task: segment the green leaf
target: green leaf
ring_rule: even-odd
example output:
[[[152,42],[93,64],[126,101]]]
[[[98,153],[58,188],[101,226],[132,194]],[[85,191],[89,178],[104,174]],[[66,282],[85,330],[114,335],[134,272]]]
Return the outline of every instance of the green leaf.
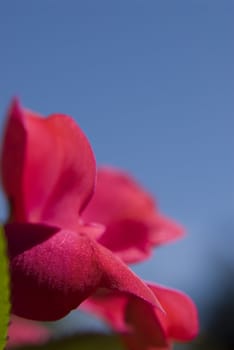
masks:
[[[29,346],[18,349],[23,350],[23,349],[28,350],[123,350],[125,349],[120,341],[119,337],[112,335],[100,334],[96,334],[90,333],[92,334],[83,334],[52,341],[46,344],[38,346]]]
[[[3,350],[5,346],[7,337],[7,331],[9,322],[10,310],[10,301],[9,303],[10,298],[9,283],[8,260],[6,252],[6,245],[4,235],[3,228],[0,228],[0,350]]]

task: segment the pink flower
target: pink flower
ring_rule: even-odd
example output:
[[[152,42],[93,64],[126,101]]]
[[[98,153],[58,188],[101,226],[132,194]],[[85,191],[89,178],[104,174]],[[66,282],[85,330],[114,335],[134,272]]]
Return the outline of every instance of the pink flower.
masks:
[[[131,271],[119,257],[97,240],[103,230],[102,226],[87,224],[81,216],[82,212],[90,200],[95,188],[96,171],[95,161],[92,150],[84,134],[70,117],[58,113],[45,118],[21,107],[17,101],[13,101],[8,114],[2,153],[2,178],[3,186],[11,207],[11,215],[9,221],[5,226],[5,230],[8,243],[11,268],[12,312],[19,316],[37,320],[55,320],[64,316],[86,299],[101,288],[133,295],[154,305],[158,304],[156,297],[149,287]]]
[[[47,328],[35,322],[26,320],[19,317],[12,315],[10,323],[8,330],[8,334],[7,349],[14,347],[31,344],[39,344],[44,343],[50,339],[50,333]]]
[[[128,269],[125,263],[136,263],[148,258],[153,248],[178,238],[184,233],[181,227],[161,214],[151,196],[124,172],[109,168],[102,168],[98,171],[96,191],[94,195],[96,173],[94,156],[86,138],[80,129],[69,117],[57,114],[44,119],[32,112],[23,109],[14,101],[9,112],[3,148],[2,163],[3,184],[11,206],[11,218],[5,227],[8,240],[12,277],[12,294],[13,312],[23,317],[41,320],[54,320],[62,317],[82,303],[83,308],[98,315],[110,324],[114,330],[120,333],[129,350],[170,349],[174,340],[186,341],[192,339],[198,332],[198,320],[195,306],[189,298],[180,292],[152,284],[147,285]]]

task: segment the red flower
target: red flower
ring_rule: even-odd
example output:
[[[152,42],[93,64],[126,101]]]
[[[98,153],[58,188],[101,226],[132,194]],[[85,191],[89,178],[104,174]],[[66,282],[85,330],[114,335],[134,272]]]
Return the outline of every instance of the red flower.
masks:
[[[11,270],[12,302],[12,312],[22,317],[39,320],[55,320],[64,316],[99,289],[103,288],[133,295],[156,305],[157,300],[154,294],[119,258],[103,245],[96,240],[103,228],[93,225],[87,225],[81,217],[82,212],[88,203],[93,193],[96,178],[95,161],[91,148],[84,134],[70,117],[59,114],[52,115],[47,118],[43,118],[35,113],[21,108],[18,102],[14,100],[9,111],[2,152],[2,182],[11,207],[11,216],[9,221],[5,226],[5,230],[8,241]]]
[[[183,231],[177,224],[160,214],[156,205],[150,195],[125,173],[109,168],[103,168],[98,171],[96,192],[92,198],[96,173],[94,156],[87,140],[81,130],[69,117],[62,115],[53,115],[44,119],[34,113],[22,109],[15,101],[10,110],[3,148],[2,165],[2,173],[4,188],[11,204],[11,218],[5,228],[8,241],[12,275],[12,294],[13,312],[24,317],[41,320],[54,320],[63,316],[89,298],[82,307],[97,314],[111,324],[114,330],[119,332],[130,350],[170,349],[173,340],[186,341],[196,336],[198,325],[196,308],[190,299],[182,293],[151,284],[147,285],[128,269],[125,263],[134,263],[146,259],[154,247],[180,237]],[[165,311],[160,310],[160,303]],[[92,222],[97,222],[102,225],[96,225]]]

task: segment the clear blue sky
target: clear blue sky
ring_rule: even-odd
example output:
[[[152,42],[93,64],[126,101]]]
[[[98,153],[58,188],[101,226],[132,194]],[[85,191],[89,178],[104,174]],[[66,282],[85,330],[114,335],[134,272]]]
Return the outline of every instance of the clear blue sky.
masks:
[[[45,114],[57,111],[72,115],[86,132],[93,146],[98,162],[122,167],[133,173],[157,198],[162,210],[186,225],[189,234],[185,240],[159,250],[154,259],[137,270],[152,278],[184,289],[195,295],[201,295],[212,283],[218,265],[217,257],[228,251],[233,254],[234,237],[223,229],[223,225],[233,225],[233,184],[234,164],[233,155],[234,105],[233,101],[234,85],[234,52],[233,31],[234,2],[210,0],[166,0],[74,1],[45,0],[37,1],[25,0],[15,1],[9,0],[1,3],[0,16],[0,108],[2,117],[11,97],[16,94],[20,97],[24,105]]]

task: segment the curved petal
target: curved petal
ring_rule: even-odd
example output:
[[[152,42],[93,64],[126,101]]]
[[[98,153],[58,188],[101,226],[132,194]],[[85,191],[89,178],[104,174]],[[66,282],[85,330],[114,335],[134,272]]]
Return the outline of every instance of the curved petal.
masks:
[[[136,338],[138,345],[142,343],[142,349],[144,344],[156,346],[163,346],[167,345],[167,337],[159,321],[155,316],[154,308],[151,304],[144,302],[144,300],[127,295],[122,295],[119,293],[112,293],[98,294],[93,296],[84,302],[81,307],[84,311],[89,312],[98,316],[110,325],[113,329],[121,334],[125,338],[131,340],[132,345],[134,341],[132,338]],[[162,310],[158,311],[162,313]]]
[[[91,201],[81,217],[88,221],[96,221],[101,223],[106,226],[106,230],[99,239],[100,243],[113,251],[127,263],[138,262],[147,258],[150,254],[153,246],[168,242],[181,236],[183,231],[178,225],[160,215],[153,198],[128,175],[121,171],[109,168],[100,168],[98,171],[96,191]]]
[[[88,299],[80,305],[80,308],[86,312],[93,314],[100,318],[109,325],[117,332],[128,332],[129,328],[125,320],[125,310],[128,300],[128,296],[121,293],[112,293],[114,292],[109,293],[106,291],[98,291],[95,295]]]
[[[138,262],[145,259],[150,256],[152,247],[152,243],[149,239],[149,226],[143,222],[130,219],[115,221],[109,224],[103,234],[98,238],[98,242],[109,249],[121,258],[125,263],[129,263]]]
[[[49,330],[41,325],[35,322],[26,320],[16,316],[12,314],[10,324],[8,330],[8,334],[7,349],[18,346],[33,344],[37,345],[38,344],[44,343],[49,340],[50,336],[51,336]]]
[[[8,241],[9,253],[11,266],[12,296],[12,310],[17,316],[38,320],[55,320],[64,316],[95,292],[99,287],[134,295],[160,307],[153,293],[127,266],[110,251],[86,235],[86,227],[80,227],[80,233],[77,232],[39,224],[19,224],[13,223],[6,225],[5,230]]]
[[[165,330],[158,317],[157,316],[155,308],[148,304],[142,302],[133,297],[128,299],[128,303],[126,309],[126,315],[125,315],[127,323],[132,326],[134,338],[137,339],[138,344],[146,345],[150,348],[151,347],[165,347],[169,345],[169,338],[165,331]],[[159,313],[162,313],[166,317],[164,313],[160,309]],[[144,317],[141,316],[144,315]]]
[[[162,311],[162,308],[156,297],[143,281],[137,277],[135,273],[134,273],[120,259],[109,250],[99,244],[95,244],[98,249],[96,252],[99,262],[99,266],[103,272],[100,286],[114,291],[126,293],[136,297],[140,299],[144,302],[146,302]]]
[[[184,234],[184,228],[179,224],[169,218],[164,216],[160,214],[159,213],[155,221],[152,225],[151,230],[151,234],[150,238],[153,245],[158,246],[162,244],[165,244],[174,240],[181,238]]]
[[[3,182],[5,190],[12,204],[13,220],[18,221],[41,222],[64,226],[70,228],[77,224],[78,214],[85,206],[93,193],[95,180],[95,162],[92,150],[83,132],[70,117],[60,114],[54,114],[45,119],[33,112],[21,108],[18,102],[14,100],[9,111],[5,134],[2,156]]]
[[[170,338],[181,341],[187,341],[193,339],[198,333],[198,316],[196,307],[191,299],[185,294],[179,291],[161,286],[155,285],[149,285],[149,286],[158,298],[164,309],[166,313],[159,313],[156,308],[155,311],[165,331]]]
[[[193,339],[198,334],[198,318],[196,308],[191,299],[186,295],[178,291],[157,285],[150,284],[149,286],[160,302],[165,312],[162,311],[134,296],[129,296],[111,293],[99,294],[90,298],[84,303],[81,306],[84,310],[95,314],[111,325],[113,329],[121,334],[129,350],[170,349],[173,340],[186,341]]]
[[[187,341],[193,339],[198,333],[198,319],[197,310],[194,304],[190,298],[182,292],[156,285],[148,285],[157,297],[166,313],[161,312],[152,306],[134,298],[130,298],[126,310],[127,320],[133,327],[135,336],[139,337],[139,335],[143,332],[145,340],[149,338],[149,345],[152,345],[154,337],[156,342],[158,338],[158,333],[153,331],[160,328],[165,340],[170,340]],[[147,328],[145,325],[145,321],[139,316],[143,314],[148,321]]]
[[[93,198],[85,215],[98,218],[98,222],[101,222],[107,225],[111,222],[121,220],[124,218],[146,220],[146,222],[150,221],[155,218],[155,205],[153,200],[150,195],[135,182],[129,175],[122,171],[108,167],[103,167],[98,169],[97,180],[97,185],[95,195]]]

